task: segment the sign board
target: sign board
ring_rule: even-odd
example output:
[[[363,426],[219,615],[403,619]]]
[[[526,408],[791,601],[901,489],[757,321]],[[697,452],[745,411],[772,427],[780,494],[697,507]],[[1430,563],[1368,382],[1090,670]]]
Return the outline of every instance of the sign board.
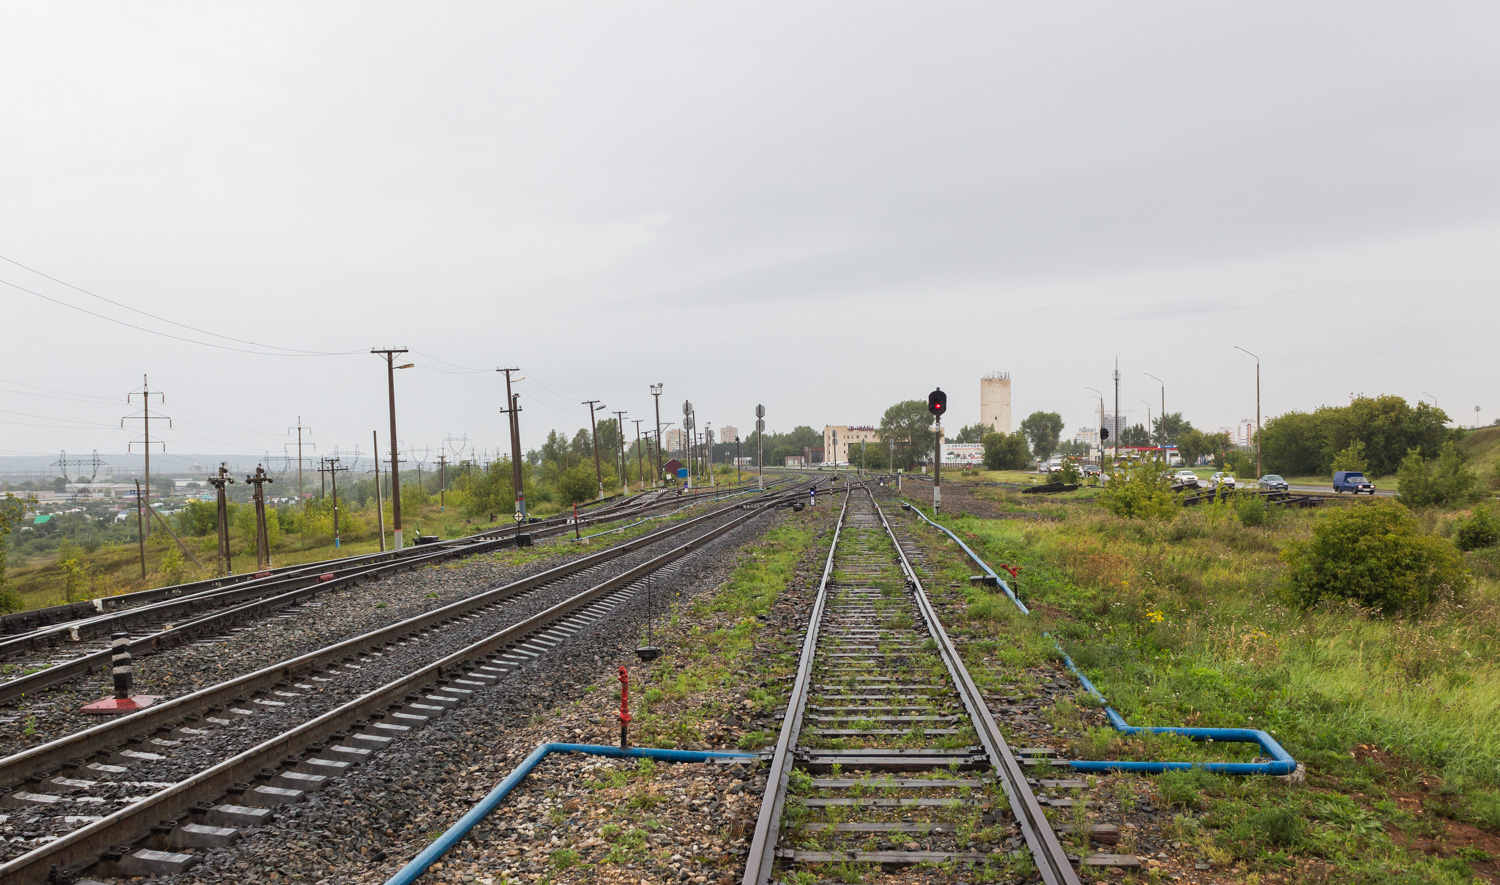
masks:
[[[763,418],[765,414],[765,406],[758,404],[755,411],[757,418]]]
[[[944,443],[942,448],[943,452],[942,464],[946,465],[982,467],[984,448],[982,444],[976,443]]]
[[[517,510],[514,514],[514,518],[516,522],[522,522],[525,518],[525,514],[521,511]]]
[[[757,432],[764,432],[765,426],[765,422],[757,418],[756,427]]]
[[[686,479],[688,475],[688,469],[684,467],[677,470],[677,477],[682,479]]]

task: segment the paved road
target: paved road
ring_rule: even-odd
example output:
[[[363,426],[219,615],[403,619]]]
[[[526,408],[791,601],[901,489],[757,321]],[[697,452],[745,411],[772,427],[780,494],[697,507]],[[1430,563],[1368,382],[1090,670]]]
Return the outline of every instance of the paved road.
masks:
[[[1332,486],[1294,484],[1290,486],[1290,491],[1303,492],[1312,492],[1333,493]],[[1376,489],[1375,495],[1386,497],[1393,497],[1398,494],[1394,491],[1390,490]]]

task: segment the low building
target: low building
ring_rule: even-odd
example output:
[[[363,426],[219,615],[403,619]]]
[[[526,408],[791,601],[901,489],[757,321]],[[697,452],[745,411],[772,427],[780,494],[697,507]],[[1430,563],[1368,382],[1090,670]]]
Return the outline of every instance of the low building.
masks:
[[[850,448],[862,444],[878,443],[882,440],[876,427],[865,425],[827,425],[824,430],[823,460],[846,465],[850,462]]]

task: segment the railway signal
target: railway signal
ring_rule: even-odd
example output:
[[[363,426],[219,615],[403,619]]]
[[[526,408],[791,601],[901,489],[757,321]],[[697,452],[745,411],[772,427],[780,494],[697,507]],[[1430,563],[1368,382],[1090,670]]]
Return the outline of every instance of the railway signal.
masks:
[[[940,490],[941,482],[942,435],[941,428],[941,420],[947,405],[947,395],[940,388],[936,388],[928,395],[928,410],[935,418],[934,469],[933,502],[933,514],[940,512],[941,494]]]
[[[928,411],[940,421],[942,415],[946,412],[947,396],[939,387],[929,394],[928,399]]]

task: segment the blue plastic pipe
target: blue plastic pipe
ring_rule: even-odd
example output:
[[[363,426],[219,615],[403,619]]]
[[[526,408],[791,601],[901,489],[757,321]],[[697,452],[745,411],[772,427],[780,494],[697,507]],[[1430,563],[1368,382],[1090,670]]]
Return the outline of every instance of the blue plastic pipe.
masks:
[[[1178,735],[1197,741],[1255,743],[1271,761],[1259,763],[1193,762],[1150,762],[1115,760],[1077,760],[1066,763],[1075,770],[1100,772],[1112,770],[1151,773],[1198,768],[1214,773],[1229,775],[1289,775],[1297,769],[1297,762],[1268,732],[1256,729],[1167,727],[1131,727],[1116,710],[1108,706],[1104,697],[1093,684],[1077,667],[1053,636],[1046,634],[1054,643],[1069,670],[1079,679],[1080,683],[1104,708],[1108,720],[1117,731],[1130,735],[1145,733]],[[953,539],[975,563],[994,579],[1023,614],[1031,613],[1000,577],[953,532],[929,518],[917,507],[907,504],[906,508]]]
[[[646,748],[621,748],[604,745],[589,745],[565,743],[545,743],[540,745],[508,776],[458,821],[405,866],[386,881],[385,885],[410,885],[465,837],[471,829],[492,812],[516,786],[520,784],[539,763],[552,753],[575,753],[620,758],[646,758],[671,762],[703,762],[724,758],[757,759],[758,755],[725,751],[688,751]]]

